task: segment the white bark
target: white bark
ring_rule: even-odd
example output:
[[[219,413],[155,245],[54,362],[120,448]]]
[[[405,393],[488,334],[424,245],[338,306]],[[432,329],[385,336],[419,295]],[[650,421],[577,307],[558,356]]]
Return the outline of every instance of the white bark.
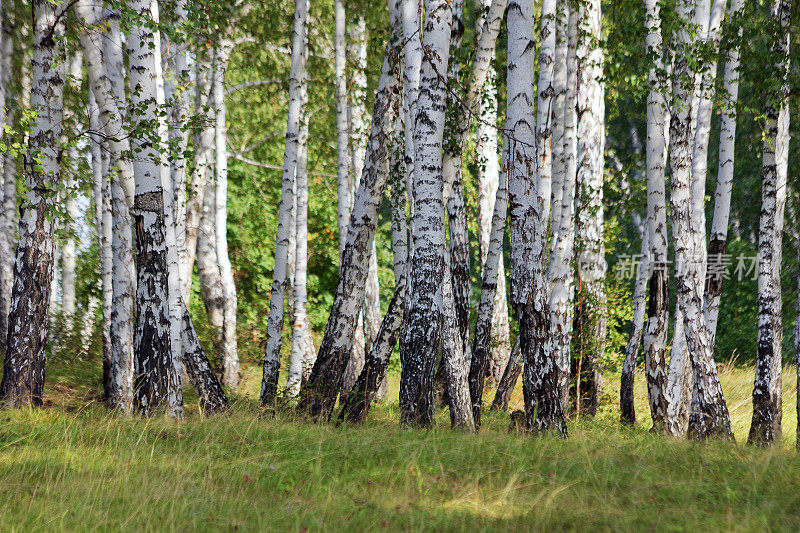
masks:
[[[267,338],[263,366],[263,373],[260,397],[261,405],[272,404],[277,390],[277,380],[280,363],[280,349],[284,310],[284,295],[287,283],[287,263],[289,252],[290,234],[295,234],[291,222],[291,212],[295,203],[294,194],[294,186],[297,161],[301,105],[301,89],[306,67],[306,23],[310,0],[296,0],[295,9],[291,63],[289,85],[289,104],[287,122],[286,147],[284,158],[281,201],[279,211],[272,285],[270,300],[270,311],[267,327]]]
[[[606,327],[606,297],[604,283],[606,269],[603,230],[603,194],[605,129],[605,116],[603,74],[604,54],[602,47],[600,0],[589,0],[578,7],[578,44],[576,49],[578,74],[577,111],[577,175],[578,199],[576,240],[578,268],[581,290],[578,319],[581,351],[577,356],[580,373],[577,377],[576,408],[579,414],[592,417],[596,413],[602,376],[595,363],[605,349]]]
[[[229,256],[227,238],[227,138],[226,111],[224,91],[224,83],[231,46],[225,40],[217,50],[213,83],[215,116],[215,172],[216,176],[215,201],[215,240],[217,256],[224,297],[224,310],[221,348],[223,364],[222,384],[235,391],[238,387],[240,377],[236,330],[237,299],[232,267]]]
[[[558,34],[565,33],[566,47],[566,76],[562,123],[563,129],[561,156],[562,161],[557,161],[559,155],[554,147],[553,172],[562,174],[560,180],[561,190],[557,192],[555,183],[552,191],[553,200],[561,207],[553,210],[552,219],[551,255],[548,273],[550,292],[548,304],[551,315],[550,332],[551,350],[558,369],[558,385],[562,406],[566,410],[569,398],[572,320],[574,293],[574,274],[572,263],[574,255],[575,233],[576,154],[576,136],[577,60],[576,56],[577,36],[577,11],[564,4],[563,11],[557,19]],[[557,58],[556,69],[559,63]]]
[[[136,367],[136,409],[148,415],[160,407],[165,407],[172,418],[181,418],[183,414],[182,390],[181,385],[182,373],[180,351],[181,336],[180,327],[182,321],[175,318],[176,306],[175,282],[179,282],[172,271],[175,249],[173,220],[169,211],[172,207],[169,174],[162,168],[160,151],[166,124],[157,118],[163,101],[163,88],[159,88],[161,77],[161,59],[160,40],[154,36],[151,26],[158,16],[157,5],[148,0],[130,0],[127,7],[139,16],[125,40],[130,63],[131,106],[138,111],[132,117],[133,126],[143,127],[146,121],[158,123],[156,132],[144,127],[133,143],[141,151],[133,163],[135,180],[134,221],[137,238],[137,323],[134,347]]]
[[[14,254],[14,236],[16,229],[16,161],[9,150],[0,156],[0,176],[2,180],[0,212],[0,350],[5,351],[5,344],[8,330],[7,325],[13,282]],[[6,112],[7,88],[12,76],[12,57],[14,50],[13,42],[10,26],[13,20],[7,4],[0,21],[0,124],[12,123]],[[3,139],[4,131],[0,131],[0,140]]]
[[[737,116],[736,103],[738,99],[739,81],[740,50],[738,46],[734,46],[727,52],[727,59],[724,67],[719,151],[719,163],[709,246],[709,257],[720,257],[726,250],[733,178],[736,125]],[[705,292],[704,311],[708,325],[710,343],[714,346],[721,294],[722,276],[712,276],[707,274]],[[738,14],[744,6],[744,0],[731,0],[729,11],[731,16]],[[738,33],[741,38],[742,29]]]
[[[673,70],[673,101],[677,103],[672,109],[670,124],[670,164],[672,172],[672,183],[671,199],[675,248],[677,300],[683,319],[688,352],[691,356],[694,375],[693,407],[689,422],[689,432],[691,437],[699,439],[715,436],[733,439],[727,408],[717,375],[716,367],[711,352],[705,318],[702,312],[704,284],[704,262],[705,230],[694,215],[692,196],[691,156],[692,152],[692,107],[685,102],[691,102],[692,84],[686,81],[687,77],[691,79],[694,75],[690,68],[687,46],[692,44],[693,33],[688,26],[688,21],[692,19],[693,4],[688,0],[680,0],[677,10],[678,20],[683,22],[674,39],[683,47],[676,55]]]
[[[44,384],[45,350],[48,328],[47,317],[54,260],[54,220],[51,215],[57,196],[48,192],[57,187],[60,179],[59,156],[59,142],[62,132],[64,65],[57,42],[64,36],[63,5],[37,0],[32,3],[34,26],[31,96],[30,105],[39,113],[32,123],[28,143],[25,182],[28,190],[19,222],[19,241],[16,254],[15,273],[9,315],[3,377],[0,383],[0,402],[8,406],[41,405]],[[38,165],[34,164],[33,157],[38,157]]]
[[[491,235],[494,205],[498,187],[500,170],[499,165],[497,125],[497,73],[490,63],[484,85],[478,89],[478,118],[476,126],[476,151],[477,165],[479,242],[482,274],[484,271]],[[507,362],[510,349],[510,337],[504,259],[500,254],[493,312],[491,319],[492,326],[491,349],[489,360],[489,381],[495,385],[499,382]],[[480,0],[480,13],[476,20],[476,34],[478,41],[492,0]]]
[[[551,89],[555,40],[555,1],[544,2],[541,31],[542,44],[540,54],[539,101],[536,126],[533,122],[534,89],[530,82],[534,73],[534,2],[530,0],[513,1],[509,3],[507,26],[508,30],[507,118],[506,126],[509,131],[509,198],[512,238],[511,273],[511,298],[520,322],[521,348],[525,364],[523,383],[527,426],[537,433],[553,431],[566,436],[566,427],[557,386],[557,370],[554,359],[548,357],[544,346],[549,328],[545,274],[547,222],[550,210],[550,177],[551,155],[549,151],[551,112],[547,90]],[[539,161],[539,155],[547,158]]]
[[[656,0],[646,0],[645,25],[647,29],[646,45],[648,53],[653,59],[648,75],[649,90],[647,108],[646,170],[647,188],[647,224],[650,268],[648,317],[643,339],[643,348],[645,356],[645,370],[648,387],[648,399],[654,427],[659,430],[665,426],[669,401],[666,395],[666,366],[665,359],[669,311],[667,256],[667,236],[665,174],[667,139],[666,134],[666,113],[664,69],[660,3]]]
[[[412,190],[414,208],[411,223],[412,254],[407,292],[405,321],[401,335],[400,349],[402,366],[400,390],[400,426],[430,426],[434,424],[433,380],[441,334],[442,306],[442,287],[445,263],[444,207],[442,165],[444,126],[447,96],[445,78],[439,77],[448,71],[452,5],[444,0],[427,0],[425,5],[427,14],[423,39],[423,56],[414,125],[414,176]]]
[[[352,200],[349,179],[350,158],[349,153],[349,137],[346,64],[346,42],[345,38],[346,24],[344,0],[335,0],[335,21],[334,52],[335,56],[334,73],[336,93],[337,160],[337,223],[339,234],[339,250],[340,262],[346,241],[348,223]]]
[[[782,335],[783,331],[781,285],[781,270],[784,212],[787,196],[787,181],[789,137],[789,90],[787,82],[790,66],[790,47],[791,37],[789,26],[792,10],[790,1],[776,0],[772,6],[771,15],[779,32],[771,49],[777,61],[773,68],[784,86],[767,93],[764,114],[766,118],[762,155],[762,199],[759,229],[758,258],[758,336],[756,366],[753,393],[753,413],[748,442],[763,445],[780,442],[782,410]]]

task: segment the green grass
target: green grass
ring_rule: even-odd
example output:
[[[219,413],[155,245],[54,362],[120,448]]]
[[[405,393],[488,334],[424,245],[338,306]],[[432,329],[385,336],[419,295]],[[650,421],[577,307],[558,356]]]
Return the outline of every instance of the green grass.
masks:
[[[800,518],[800,456],[793,450],[794,416],[793,369],[787,369],[783,447],[762,450],[741,444],[714,443],[694,444],[650,435],[645,426],[622,430],[616,423],[616,377],[607,376],[603,408],[596,422],[570,424],[570,440],[522,437],[506,434],[507,415],[490,415],[478,436],[450,432],[445,411],[435,431],[400,431],[397,422],[397,406],[392,402],[376,407],[366,427],[315,425],[294,419],[290,414],[266,417],[255,406],[259,369],[246,368],[243,395],[236,398],[232,413],[208,419],[201,418],[192,399],[187,400],[187,421],[118,419],[96,402],[97,362],[56,360],[49,369],[47,406],[43,409],[0,412],[0,530],[268,530],[560,530],[799,530]],[[752,371],[723,367],[721,374],[740,443],[747,435]],[[640,418],[647,418],[642,379],[639,375],[637,401]],[[391,395],[396,399],[396,378]]]

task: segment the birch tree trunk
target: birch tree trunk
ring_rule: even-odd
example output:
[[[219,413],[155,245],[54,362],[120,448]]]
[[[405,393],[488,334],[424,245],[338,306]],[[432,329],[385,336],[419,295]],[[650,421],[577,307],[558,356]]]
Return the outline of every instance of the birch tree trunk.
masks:
[[[490,411],[498,410],[503,411],[507,410],[511,395],[515,387],[523,368],[523,358],[520,345],[519,337],[512,348],[509,359],[500,382],[498,385]]]
[[[694,401],[689,423],[689,436],[700,440],[715,436],[727,439],[733,438],[726,404],[719,382],[708,339],[708,332],[702,311],[704,283],[703,252],[705,229],[693,215],[691,170],[692,108],[684,103],[690,100],[692,85],[693,73],[690,69],[687,46],[692,44],[692,33],[688,25],[694,7],[689,0],[680,0],[676,15],[685,23],[677,32],[675,41],[679,44],[673,69],[673,100],[679,104],[673,107],[670,122],[670,164],[672,171],[672,190],[671,199],[675,248],[677,298],[678,306],[683,317],[685,336],[694,371]]]
[[[493,204],[493,213],[490,239],[485,250],[486,254],[482,269],[483,274],[481,296],[477,316],[473,349],[473,362],[470,366],[469,385],[474,424],[479,427],[481,423],[481,416],[484,378],[486,374],[486,366],[490,358],[488,353],[491,348],[492,333],[495,325],[493,308],[497,303],[496,293],[504,276],[500,277],[503,253],[503,241],[505,233],[508,202],[508,172],[503,172],[501,176],[498,172],[498,181]],[[505,292],[505,283],[499,289]]]
[[[377,222],[377,215],[387,181],[391,142],[398,121],[400,85],[393,70],[391,44],[386,49],[373,111],[373,116],[364,169],[354,200],[354,204],[348,225],[348,238],[342,258],[338,285],[327,326],[309,379],[301,389],[298,410],[314,418],[329,420],[342,383],[342,377],[350,355],[354,330],[361,307],[367,275],[369,255],[366,251],[374,238]]]
[[[414,142],[415,156],[413,185],[412,189],[414,210],[411,222],[412,256],[410,265],[406,312],[400,347],[402,369],[400,388],[400,422],[403,427],[431,427],[434,423],[433,379],[441,335],[442,307],[442,287],[445,263],[444,209],[442,163],[444,126],[447,96],[446,80],[439,75],[448,71],[452,5],[444,0],[427,0],[425,30],[423,38],[423,54],[414,128]]]
[[[207,186],[203,198],[203,203],[198,231],[196,260],[202,298],[209,321],[215,329],[215,352],[221,352],[222,333],[224,324],[224,294],[219,266],[217,258],[215,220],[215,183],[211,182]]]
[[[548,269],[548,281],[550,286],[549,309],[551,314],[550,331],[550,349],[558,369],[558,388],[561,399],[562,409],[566,410],[569,404],[570,368],[572,327],[572,313],[574,297],[574,276],[572,264],[574,254],[575,230],[576,146],[575,128],[577,121],[576,109],[577,87],[577,59],[575,54],[577,42],[577,13],[565,3],[557,19],[557,34],[562,34],[567,46],[565,61],[566,75],[562,123],[563,133],[561,156],[562,161],[558,162],[558,154],[554,149],[553,174],[560,172],[561,191],[553,190],[552,195],[560,207],[553,210],[552,219],[551,257]],[[556,69],[562,59],[556,58]]]
[[[32,3],[34,22],[31,98],[31,107],[39,113],[32,123],[25,160],[25,179],[28,190],[19,223],[19,241],[17,249],[2,381],[0,383],[0,403],[9,406],[41,405],[44,384],[47,330],[47,313],[50,297],[50,282],[53,276],[54,250],[53,234],[55,222],[50,215],[55,207],[56,196],[54,192],[60,180],[59,155],[59,141],[62,131],[64,63],[57,44],[64,34],[62,5],[37,0]]]
[[[16,161],[10,151],[6,151],[0,158],[2,185],[0,192],[2,199],[0,206],[0,351],[5,352],[5,345],[8,329],[8,320],[13,282],[14,268],[14,236],[16,229]],[[2,13],[0,25],[0,124],[12,124],[11,118],[6,112],[7,88],[12,76],[12,58],[14,50],[11,28],[13,21],[7,2],[6,8]],[[4,134],[0,132],[0,140]]]
[[[65,210],[64,229],[64,240],[60,249],[62,271],[61,284],[62,304],[61,309],[64,333],[72,336],[76,309],[76,244],[75,225],[79,214],[76,199],[78,184],[77,178],[78,150],[75,143],[65,143],[68,163],[66,169],[64,200]],[[74,53],[67,59],[67,79],[73,91],[80,92],[82,72],[82,59],[80,53]],[[74,113],[70,108],[64,108],[64,119],[65,129],[71,129],[75,132],[81,130]]]
[[[216,117],[215,128],[215,168],[216,174],[215,203],[215,242],[224,298],[224,307],[221,350],[223,363],[223,371],[222,384],[237,391],[240,377],[236,331],[237,299],[233,273],[228,251],[227,234],[227,138],[226,109],[224,95],[224,82],[232,43],[224,40],[217,50],[213,83],[215,113]]]
[[[603,226],[603,189],[605,126],[603,71],[604,58],[601,46],[601,8],[599,0],[590,0],[578,6],[578,42],[576,51],[578,75],[577,110],[577,179],[578,189],[577,234],[579,289],[576,323],[579,327],[580,351],[575,359],[576,414],[593,418],[598,406],[602,377],[597,365],[598,358],[604,353],[606,340],[606,297],[604,283],[606,268],[604,253]]]
[[[669,312],[669,285],[667,265],[667,237],[665,171],[667,147],[665,86],[660,4],[657,0],[646,0],[645,7],[646,44],[648,53],[653,59],[648,75],[649,90],[647,104],[646,173],[647,185],[647,222],[650,268],[650,275],[648,283],[648,299],[647,322],[643,339],[643,345],[649,405],[654,429],[660,431],[665,429],[668,404],[666,393],[666,363],[665,359]]]
[[[762,201],[759,228],[758,261],[758,342],[753,394],[753,413],[748,442],[752,444],[769,445],[780,441],[781,432],[782,402],[781,373],[782,369],[782,325],[781,268],[784,213],[787,196],[787,183],[789,132],[789,90],[786,82],[790,67],[789,48],[791,40],[789,26],[792,5],[787,0],[775,0],[770,11],[778,33],[772,49],[777,61],[774,68],[779,75],[783,86],[766,94],[764,114],[766,118],[762,155]]]
[[[206,193],[213,170],[213,159],[212,154],[215,130],[212,124],[204,124],[200,131],[193,136],[194,159],[193,170],[190,182],[186,218],[186,261],[181,275],[184,285],[182,292],[187,295],[191,294],[192,270],[198,250],[199,231]],[[211,78],[212,63],[209,51],[205,51],[201,49],[195,55],[195,95],[194,112],[197,116],[202,113],[206,106],[214,107]]]
[[[490,244],[494,205],[498,187],[500,170],[498,156],[497,113],[497,74],[491,63],[495,58],[491,58],[489,64],[484,85],[478,89],[478,118],[476,126],[476,153],[477,165],[479,242],[482,274],[484,272]],[[490,319],[492,326],[488,367],[489,383],[495,386],[499,383],[508,360],[510,349],[510,337],[504,261],[502,252],[499,256],[494,306]],[[481,0],[476,21],[476,36],[479,43],[486,18],[491,5],[491,0]]]
[[[634,402],[634,376],[636,369],[636,361],[641,345],[644,322],[647,293],[647,284],[650,274],[648,251],[649,252],[648,233],[645,229],[642,233],[642,239],[640,256],[641,260],[638,266],[634,287],[634,309],[631,330],[626,346],[620,384],[620,419],[623,424],[636,425],[636,416]]]
[[[294,188],[298,149],[298,139],[300,124],[302,82],[305,77],[306,63],[306,23],[310,0],[296,0],[295,9],[290,76],[289,105],[287,123],[286,145],[283,168],[282,191],[279,212],[272,286],[270,300],[270,311],[267,328],[267,338],[264,358],[260,402],[262,406],[271,404],[274,400],[277,390],[278,371],[280,366],[280,350],[284,308],[284,294],[287,283],[287,262],[289,253],[290,233],[294,233],[291,221],[291,212],[295,203]]]
[[[708,252],[709,262],[721,260],[726,251],[734,166],[734,156],[737,112],[736,103],[738,99],[739,81],[740,50],[738,46],[734,46],[727,52],[727,60],[724,67],[719,151],[719,163],[714,208]],[[712,274],[710,267],[706,277],[704,311],[708,325],[710,344],[715,345],[716,331],[721,295],[723,276]],[[731,0],[730,11],[731,18],[741,12],[744,4],[743,0]],[[738,33],[741,38],[742,29]]]
[[[347,226],[352,205],[351,189],[349,179],[350,158],[349,153],[349,133],[346,65],[346,13],[344,0],[335,0],[334,4],[335,14],[334,54],[334,72],[336,96],[337,157],[337,223],[339,235],[339,253],[340,263],[346,242],[347,232]]]
[[[423,52],[422,47],[422,0],[398,0],[403,31],[404,53],[405,64],[403,70],[403,97],[404,161],[406,192],[408,204],[409,218],[413,217],[414,208],[413,201],[413,181],[415,157],[413,134],[415,125],[417,102],[419,94],[419,90]],[[412,244],[409,240],[409,261],[413,253]]]
[[[509,131],[509,200],[511,215],[512,246],[511,263],[511,298],[520,323],[520,343],[524,362],[523,389],[525,400],[526,427],[537,433],[553,432],[566,437],[566,427],[557,386],[557,370],[554,359],[548,357],[545,345],[549,329],[549,316],[545,275],[547,221],[550,209],[551,125],[550,99],[552,90],[553,58],[555,43],[555,1],[547,0],[542,6],[540,73],[538,85],[539,101],[536,126],[532,125],[534,99],[532,81],[534,70],[534,3],[530,0],[513,0],[509,4],[507,25],[508,29],[507,119],[506,126]]]
[[[174,307],[170,293],[173,286],[171,275],[170,230],[171,214],[167,212],[166,198],[160,152],[163,126],[157,117],[163,100],[159,86],[161,63],[160,41],[153,33],[152,24],[157,18],[157,6],[148,0],[129,0],[128,8],[139,16],[126,39],[130,62],[131,106],[138,111],[132,117],[133,124],[140,133],[133,142],[141,152],[133,163],[135,180],[134,225],[136,234],[137,296],[137,322],[134,343],[136,369],[135,388],[135,409],[148,416],[164,406],[172,418],[181,418],[183,414],[181,383],[182,374],[181,359],[176,352],[173,331],[176,325],[173,319]],[[152,131],[152,123],[157,123],[156,132]]]

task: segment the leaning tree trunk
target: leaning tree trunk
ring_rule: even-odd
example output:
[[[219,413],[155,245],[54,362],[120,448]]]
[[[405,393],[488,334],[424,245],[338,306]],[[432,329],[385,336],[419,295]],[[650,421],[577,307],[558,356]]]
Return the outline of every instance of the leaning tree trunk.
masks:
[[[237,309],[237,298],[232,266],[229,258],[227,236],[227,187],[228,183],[227,170],[227,137],[226,110],[224,90],[224,81],[232,44],[226,40],[218,47],[213,82],[215,117],[215,170],[216,175],[215,202],[215,243],[224,299],[224,309],[221,347],[223,367],[222,384],[235,391],[238,387],[240,376],[236,331]]]
[[[377,216],[387,181],[391,142],[398,120],[400,86],[393,69],[392,60],[394,56],[390,45],[386,50],[374,106],[372,123],[364,169],[355,197],[353,208],[348,225],[348,238],[342,258],[338,285],[327,326],[309,379],[301,389],[298,409],[306,414],[317,419],[329,420],[342,382],[342,377],[350,355],[353,335],[362,303],[368,270],[368,250],[376,232]]]
[[[56,196],[54,192],[60,181],[59,154],[59,142],[62,132],[64,66],[58,43],[64,34],[63,18],[59,14],[60,6],[38,0],[32,3],[34,15],[34,32],[32,70],[31,105],[39,113],[32,123],[25,160],[25,181],[28,190],[19,223],[19,241],[17,249],[2,381],[0,385],[0,403],[9,406],[42,405],[48,325],[47,313],[50,297],[50,283],[53,276],[54,250],[53,232],[55,222],[51,215],[55,208]]]
[[[606,339],[606,297],[604,283],[606,269],[603,234],[603,187],[605,128],[603,72],[604,53],[601,47],[601,8],[599,0],[590,0],[578,6],[578,41],[577,48],[578,88],[576,105],[577,113],[577,177],[579,205],[577,212],[577,237],[579,292],[576,321],[578,331],[580,350],[573,359],[576,392],[575,399],[576,414],[593,418],[597,410],[602,377],[597,364],[605,349]]]
[[[126,44],[130,60],[131,106],[139,111],[132,119],[133,124],[142,134],[134,140],[132,148],[140,151],[133,162],[135,179],[134,224],[136,239],[137,293],[137,321],[134,344],[136,368],[135,389],[135,408],[144,414],[151,414],[161,407],[166,407],[171,417],[180,418],[183,411],[181,387],[181,359],[174,349],[173,326],[171,322],[172,307],[170,295],[171,283],[167,216],[160,158],[161,124],[153,132],[152,123],[158,122],[160,100],[158,86],[161,64],[160,40],[153,35],[152,23],[157,19],[157,7],[148,0],[130,0],[127,7],[139,16],[127,37]]]
[[[290,236],[293,231],[291,220],[292,209],[295,203],[294,188],[298,149],[298,138],[300,123],[302,81],[305,77],[307,17],[310,0],[296,0],[295,9],[289,88],[289,106],[287,122],[286,147],[284,159],[281,200],[279,210],[270,305],[260,398],[261,406],[268,405],[274,401],[277,390],[278,372],[280,365],[280,356],[281,336],[284,318],[284,295],[287,283],[287,266]]]
[[[441,336],[442,304],[442,289],[445,248],[442,161],[443,136],[446,106],[446,80],[439,75],[447,72],[449,57],[449,42],[452,12],[451,4],[443,0],[427,0],[426,5],[427,16],[423,41],[424,56],[422,61],[420,86],[414,125],[414,147],[415,151],[414,176],[412,189],[414,210],[411,222],[412,255],[406,304],[406,314],[400,345],[402,367],[400,389],[400,422],[403,427],[417,426],[430,428],[434,423],[433,377]]]
[[[640,351],[646,306],[647,290],[647,282],[650,276],[649,259],[647,253],[649,249],[648,233],[645,229],[642,234],[640,261],[636,275],[633,294],[634,306],[631,329],[625,350],[623,366],[620,381],[620,419],[623,424],[635,425],[636,419],[634,400],[634,376],[636,368],[636,360]]]
[[[648,54],[654,58],[648,74],[649,89],[647,108],[646,170],[647,186],[647,224],[650,264],[650,275],[648,283],[648,298],[647,321],[643,341],[649,405],[654,430],[664,431],[667,417],[668,401],[666,395],[666,364],[665,359],[669,312],[669,285],[667,265],[667,236],[665,175],[666,153],[666,113],[664,69],[660,6],[659,0],[646,0],[645,9],[646,43]]]
[[[494,399],[490,411],[504,411],[508,409],[508,405],[512,394],[523,368],[523,358],[520,345],[519,337],[512,348],[509,359],[500,382],[498,385]]]
[[[483,393],[483,384],[486,373],[486,367],[490,359],[489,353],[494,326],[494,315],[493,308],[497,303],[496,293],[500,290],[505,291],[504,276],[500,277],[503,253],[503,240],[505,235],[508,201],[508,173],[503,171],[502,175],[498,174],[498,180],[493,209],[490,239],[486,248],[486,258],[483,264],[481,297],[478,309],[473,348],[473,362],[470,366],[469,383],[473,417],[476,426],[480,427]],[[499,286],[502,278],[503,285]]]
[[[724,69],[719,149],[719,163],[708,254],[709,263],[706,277],[704,311],[708,325],[710,343],[714,347],[721,295],[723,276],[718,270],[712,270],[712,264],[720,265],[726,251],[734,166],[735,141],[737,113],[736,104],[738,98],[739,82],[740,48],[734,45],[727,53],[727,59]],[[744,0],[732,0],[730,7],[730,16],[735,16],[742,11]],[[742,30],[740,26],[738,33],[741,38]]]
[[[548,357],[545,347],[549,326],[549,314],[545,276],[546,236],[550,205],[550,139],[551,113],[548,90],[552,91],[553,56],[555,44],[555,1],[548,0],[544,3],[541,30],[540,72],[538,90],[540,102],[536,116],[533,109],[534,97],[531,81],[534,76],[534,2],[530,0],[517,0],[509,3],[508,20],[507,128],[509,132],[509,197],[512,239],[511,268],[511,297],[520,325],[520,344],[524,362],[523,387],[525,402],[526,426],[537,433],[554,432],[566,437],[566,427],[557,385],[557,369],[554,360]],[[537,119],[536,128],[532,123],[534,115]]]
[[[709,343],[705,319],[702,312],[704,283],[703,252],[699,249],[705,242],[705,229],[694,216],[691,193],[692,108],[685,103],[691,101],[692,83],[686,80],[694,77],[689,64],[688,49],[676,54],[673,70],[673,100],[678,103],[672,109],[670,124],[670,164],[672,172],[671,200],[675,246],[676,276],[677,302],[683,317],[684,334],[694,370],[693,408],[689,421],[689,436],[700,440],[714,436],[729,439],[733,438],[727,407],[719,382]],[[680,0],[676,14],[683,24],[676,34],[676,39],[680,44],[689,45],[693,39],[688,23],[693,6],[691,0]]]
[[[774,69],[779,74],[783,86],[778,90],[769,91],[765,96],[765,130],[763,138],[762,199],[759,229],[758,262],[758,336],[756,365],[753,392],[753,412],[748,442],[753,444],[769,445],[780,441],[782,410],[781,372],[782,368],[782,323],[781,269],[784,210],[786,204],[789,136],[789,94],[786,82],[789,69],[789,52],[790,38],[789,25],[791,6],[787,0],[776,0],[772,7],[772,14],[778,34],[772,50],[776,58]]]

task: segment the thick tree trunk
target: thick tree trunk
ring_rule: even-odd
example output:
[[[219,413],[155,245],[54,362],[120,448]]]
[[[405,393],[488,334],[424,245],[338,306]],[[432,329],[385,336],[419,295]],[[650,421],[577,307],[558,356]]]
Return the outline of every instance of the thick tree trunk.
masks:
[[[290,96],[287,123],[286,146],[284,159],[281,200],[279,210],[273,278],[270,300],[270,311],[267,328],[267,338],[264,358],[260,402],[262,406],[271,404],[274,400],[277,390],[278,371],[280,366],[281,333],[284,319],[284,295],[288,280],[287,265],[289,253],[290,235],[294,233],[291,221],[292,210],[295,203],[294,186],[297,161],[301,106],[301,90],[306,68],[306,24],[310,0],[297,0],[295,6],[292,52],[292,59],[290,71]]]
[[[300,393],[299,410],[312,417],[325,420],[329,420],[342,383],[342,377],[350,355],[353,334],[361,306],[368,272],[369,247],[374,238],[377,222],[377,214],[387,182],[391,142],[398,121],[400,85],[394,72],[391,43],[386,50],[373,112],[373,117],[364,170],[355,196],[353,208],[348,225],[348,238],[342,258],[338,285],[327,326],[310,376]]]
[[[172,320],[173,308],[170,242],[171,214],[167,212],[166,198],[159,153],[164,125],[159,124],[156,133],[143,125],[156,120],[163,95],[158,87],[161,76],[161,62],[160,39],[155,38],[150,24],[157,19],[157,6],[148,0],[130,0],[127,7],[139,16],[126,39],[130,63],[131,105],[141,111],[131,119],[135,126],[140,126],[147,135],[154,138],[140,137],[133,142],[140,151],[133,164],[135,180],[134,225],[136,236],[137,294],[137,323],[134,345],[136,367],[135,390],[135,408],[147,416],[164,406],[172,418],[181,418],[183,413],[181,381],[182,375],[181,358],[176,351]]]
[[[411,221],[412,256],[410,267],[405,319],[400,345],[402,368],[400,390],[400,422],[403,427],[431,427],[434,423],[433,379],[441,336],[442,306],[442,287],[445,263],[444,205],[442,167],[443,139],[446,105],[446,80],[439,75],[448,71],[452,5],[444,0],[427,0],[426,5],[427,15],[423,40],[424,52],[414,126],[415,163],[412,192],[414,209]]]
[[[740,50],[738,46],[734,46],[727,52],[727,59],[724,69],[719,152],[719,163],[714,208],[708,252],[709,263],[706,277],[704,311],[708,325],[710,343],[714,346],[721,294],[723,277],[722,273],[712,269],[712,265],[722,266],[721,261],[726,251],[734,166],[734,156],[737,112],[736,103],[738,99],[739,81]],[[731,0],[730,15],[734,16],[742,11],[744,0]],[[740,27],[739,32],[740,37],[742,32]]]
[[[645,356],[645,371],[648,389],[648,398],[654,430],[661,431],[665,429],[668,409],[666,363],[665,359],[669,312],[669,287],[667,263],[667,236],[665,175],[666,153],[666,116],[665,99],[666,89],[663,77],[663,55],[660,4],[657,0],[646,0],[645,25],[647,29],[646,43],[648,54],[654,58],[648,74],[649,91],[647,105],[646,172],[647,182],[647,224],[650,266],[650,277],[648,283],[648,297],[647,320],[643,341],[643,348]]]
[[[213,371],[201,346],[187,308],[184,307],[184,311],[182,323],[182,341],[184,349],[184,362],[189,379],[197,393],[201,409],[206,414],[222,411],[227,408],[228,400],[216,375]]]
[[[578,370],[575,374],[576,394],[575,398],[576,412],[579,416],[593,417],[597,410],[602,377],[596,363],[605,351],[606,335],[606,297],[604,283],[606,268],[604,253],[603,226],[603,184],[605,132],[603,70],[604,57],[601,45],[601,9],[599,0],[591,0],[578,6],[578,43],[577,48],[578,88],[576,104],[577,114],[577,182],[578,186],[577,239],[579,285],[579,299],[576,320],[581,351],[572,360]]]
[[[534,95],[531,83],[534,72],[534,4],[532,0],[509,2],[508,21],[507,128],[509,132],[509,198],[512,238],[511,271],[511,298],[520,323],[520,344],[524,361],[523,390],[525,401],[526,426],[537,433],[552,432],[566,436],[566,427],[557,385],[557,368],[553,359],[548,357],[545,345],[549,331],[549,314],[545,273],[547,224],[550,208],[551,154],[550,150],[551,118],[550,100],[552,91],[553,57],[555,45],[555,1],[548,0],[544,3],[541,30],[540,73],[538,85],[539,101],[536,127],[532,124]]]
[[[693,215],[691,170],[692,108],[684,103],[690,100],[692,84],[686,82],[687,77],[694,77],[689,65],[688,52],[676,54],[674,67],[673,101],[684,104],[673,106],[670,123],[670,164],[672,172],[672,190],[671,199],[675,248],[676,280],[678,306],[683,316],[684,332],[694,371],[694,401],[689,423],[689,436],[700,440],[714,436],[729,439],[733,439],[726,403],[719,382],[708,339],[705,317],[702,312],[704,283],[703,252],[700,248],[705,245],[705,229]],[[685,23],[690,19],[693,7],[689,0],[683,0],[678,4],[677,15]],[[691,44],[692,38],[689,28],[684,24],[675,37],[681,44]]]
[[[748,443],[767,445],[780,442],[782,410],[782,323],[781,268],[784,212],[787,196],[787,182],[789,135],[789,91],[786,82],[789,69],[789,52],[790,38],[789,25],[791,6],[787,0],[776,0],[772,7],[772,16],[779,32],[772,48],[777,60],[774,68],[785,84],[780,90],[768,92],[765,96],[765,130],[763,138],[762,200],[759,230],[758,261],[758,342],[753,394],[753,415],[748,439]]]
[[[237,299],[232,267],[229,256],[227,238],[227,138],[226,109],[224,95],[224,86],[225,74],[232,45],[229,41],[225,41],[217,48],[217,54],[213,84],[215,113],[216,117],[215,128],[215,171],[216,176],[215,201],[215,242],[224,298],[224,306],[221,351],[223,364],[222,384],[235,391],[238,387],[240,376],[236,331]]]
[[[2,381],[0,385],[0,402],[7,406],[42,405],[45,369],[45,345],[48,331],[47,314],[50,298],[50,283],[53,276],[54,250],[53,234],[54,221],[51,215],[56,197],[54,193],[60,179],[59,156],[59,142],[62,132],[64,66],[58,43],[64,33],[62,11],[65,6],[37,0],[32,3],[34,22],[31,99],[31,106],[39,112],[32,124],[25,159],[25,179],[28,190],[19,223],[19,243],[17,249]]]

